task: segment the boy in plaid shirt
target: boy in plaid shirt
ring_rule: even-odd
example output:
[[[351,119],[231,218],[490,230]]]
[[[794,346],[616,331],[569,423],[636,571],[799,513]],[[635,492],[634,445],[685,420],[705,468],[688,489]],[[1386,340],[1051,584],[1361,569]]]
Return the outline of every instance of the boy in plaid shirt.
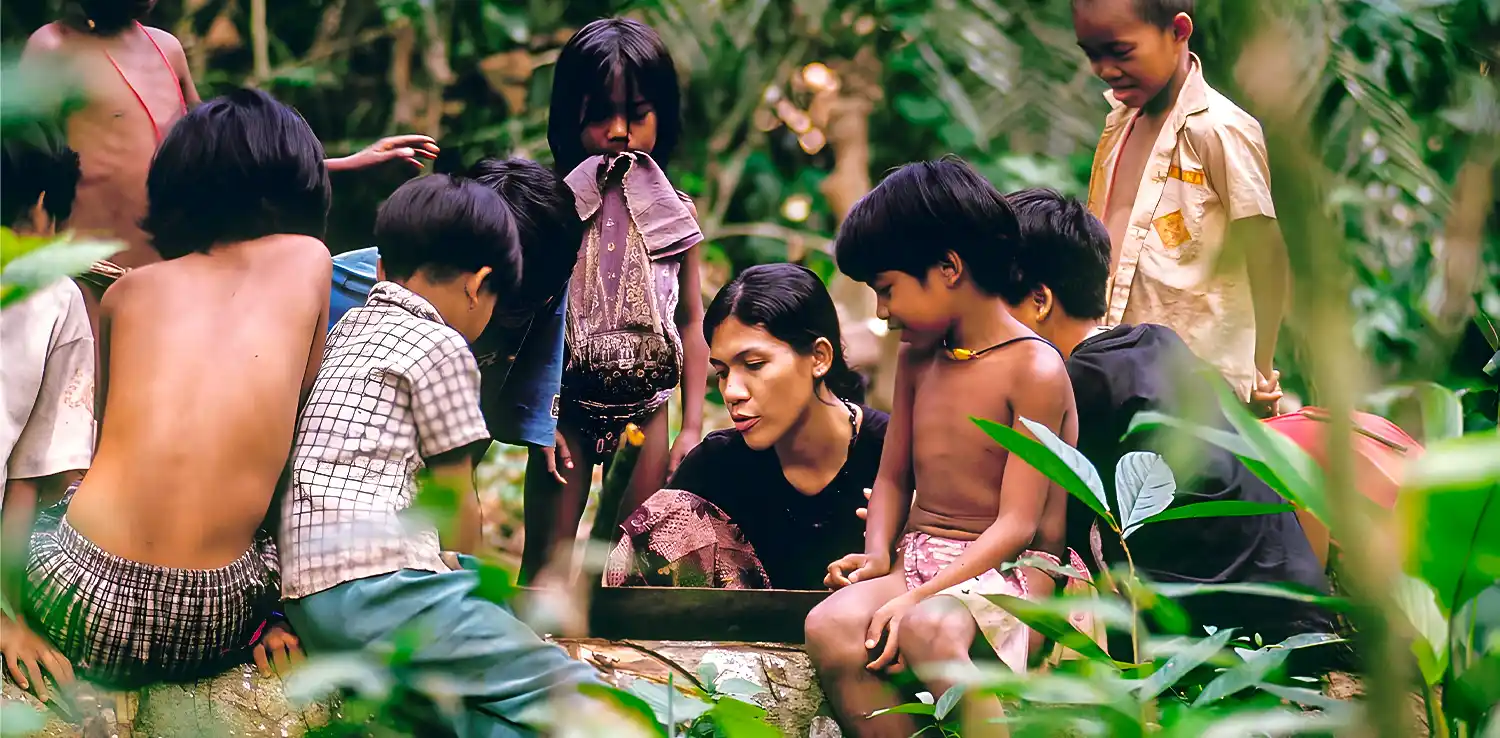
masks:
[[[302,415],[293,454],[291,488],[285,500],[279,540],[286,612],[304,646],[313,653],[388,647],[407,633],[419,639],[407,666],[439,675],[471,707],[459,735],[529,735],[528,712],[597,679],[592,669],[539,638],[506,609],[477,595],[478,574],[448,567],[441,550],[471,551],[479,534],[472,470],[491,442],[479,402],[480,374],[470,347],[489,323],[500,293],[516,289],[521,265],[516,227],[507,205],[494,190],[464,178],[435,175],[407,182],[381,206],[374,233],[383,275],[363,306],[350,309],[328,335],[323,361]],[[451,540],[441,540],[437,527],[408,514],[423,469],[438,483],[457,491],[461,502]]]

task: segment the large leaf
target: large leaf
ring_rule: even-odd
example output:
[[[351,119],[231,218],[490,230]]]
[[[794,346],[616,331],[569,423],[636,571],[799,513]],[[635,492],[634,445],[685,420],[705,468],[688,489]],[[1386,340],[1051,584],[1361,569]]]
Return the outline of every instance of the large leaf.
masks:
[[[1138,451],[1124,454],[1117,464],[1115,472],[1115,484],[1119,515],[1123,530],[1123,535],[1127,537],[1147,519],[1167,509],[1173,500],[1177,486],[1172,470],[1161,456],[1155,453]]]
[[[1144,525],[1174,520],[1219,517],[1257,516],[1291,511],[1295,509],[1293,505],[1227,500],[1218,500],[1186,505],[1162,511],[1140,522]]]
[[[1224,672],[1204,687],[1203,691],[1193,703],[1195,707],[1207,704],[1235,694],[1260,682],[1282,665],[1291,653],[1291,650],[1280,649],[1272,651],[1254,652],[1242,663]]]
[[[1054,598],[1056,601],[1038,602],[1017,597],[996,594],[983,596],[1003,608],[1030,628],[1092,660],[1104,663],[1114,663],[1105,651],[1091,638],[1074,627],[1063,609],[1069,605],[1081,606],[1094,601],[1077,598]]]
[[[721,738],[778,738],[783,734],[780,730],[766,721],[768,713],[765,709],[753,704],[729,697],[718,699],[714,707],[706,713],[706,717],[711,720],[717,731],[713,734]]]
[[[1030,437],[1011,428],[988,420],[971,417],[972,422],[998,443],[1082,501],[1116,530],[1121,529],[1108,508],[1101,479],[1092,464],[1078,451],[1064,442],[1044,426],[1024,418],[1018,419],[1032,433]]]
[[[94,241],[73,242],[67,235],[55,238],[22,237],[7,229],[0,229],[0,247],[3,251],[4,267],[0,274],[0,310],[35,291],[48,286],[61,279],[83,273],[96,261],[107,258],[120,250],[121,244],[116,242]]]
[[[668,732],[663,722],[659,719],[653,706],[639,696],[625,690],[602,684],[585,683],[578,687],[579,692],[584,695],[614,705],[620,712],[633,717],[638,724],[649,729],[653,734],[662,738],[667,738]]]
[[[1233,628],[1218,631],[1207,638],[1199,640],[1181,652],[1174,655],[1158,670],[1141,682],[1138,688],[1138,698],[1143,701],[1153,700],[1174,685],[1193,670],[1210,660],[1222,651],[1234,632]]]
[[[1449,624],[1439,607],[1436,593],[1427,582],[1408,576],[1400,576],[1395,587],[1395,601],[1411,626],[1413,638],[1411,648],[1418,662],[1422,674],[1428,685],[1434,685],[1441,679],[1447,669],[1449,656],[1448,646]]]
[[[1209,383],[1217,394],[1221,411],[1236,433],[1232,433],[1150,411],[1139,412],[1132,420],[1126,436],[1142,431],[1166,427],[1187,433],[1236,455],[1249,470],[1268,484],[1284,498],[1307,510],[1326,524],[1330,520],[1322,472],[1315,461],[1293,441],[1258,421],[1243,405],[1224,382],[1216,380]]]
[[[1408,473],[1405,488],[1398,500],[1396,518],[1406,525],[1407,570],[1432,585],[1444,612],[1451,615],[1500,578],[1500,432],[1492,431],[1449,440],[1429,448]]]
[[[1163,596],[1175,598],[1212,594],[1242,594],[1277,598],[1313,604],[1330,609],[1342,611],[1350,609],[1349,600],[1320,593],[1305,587],[1286,584],[1274,584],[1241,582],[1237,583],[1209,584],[1205,583],[1155,583],[1152,588]]]

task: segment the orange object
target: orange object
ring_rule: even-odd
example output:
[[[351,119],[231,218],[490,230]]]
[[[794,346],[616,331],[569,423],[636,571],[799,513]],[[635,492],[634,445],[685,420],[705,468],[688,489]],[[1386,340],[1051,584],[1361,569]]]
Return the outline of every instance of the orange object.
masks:
[[[1353,419],[1354,431],[1352,436],[1356,488],[1375,503],[1387,509],[1394,509],[1403,479],[1406,466],[1422,454],[1424,449],[1418,442],[1387,419],[1369,413],[1355,412]],[[1331,425],[1331,417],[1326,410],[1311,407],[1262,421],[1291,439],[1326,470],[1327,466],[1327,440]],[[1298,517],[1320,561],[1326,564],[1329,536],[1325,526],[1303,510],[1298,510]]]

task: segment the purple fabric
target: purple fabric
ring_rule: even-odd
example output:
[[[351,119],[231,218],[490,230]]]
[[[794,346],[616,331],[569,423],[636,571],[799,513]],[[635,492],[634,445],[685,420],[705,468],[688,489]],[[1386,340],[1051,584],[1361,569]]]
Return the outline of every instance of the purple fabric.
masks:
[[[695,219],[662,170],[647,154],[640,152],[624,152],[615,156],[595,155],[586,160],[567,175],[566,182],[574,192],[577,211],[581,219],[588,220],[605,206],[604,183],[614,176],[624,177],[624,199],[629,213],[646,244],[648,254],[654,261],[683,253],[704,239]],[[615,215],[606,210],[607,216]]]

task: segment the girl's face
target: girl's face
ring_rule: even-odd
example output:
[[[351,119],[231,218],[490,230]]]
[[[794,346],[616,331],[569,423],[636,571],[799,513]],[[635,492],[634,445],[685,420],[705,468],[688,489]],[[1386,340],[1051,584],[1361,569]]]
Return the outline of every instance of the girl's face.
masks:
[[[832,348],[829,342],[820,339],[810,355],[803,355],[759,326],[749,326],[732,316],[725,319],[714,332],[709,358],[720,390],[735,426],[751,449],[760,450],[772,447],[802,418],[815,398],[816,377],[826,373],[832,361]]]
[[[581,143],[584,150],[590,155],[619,153],[629,150],[651,153],[655,147],[657,138],[657,117],[652,103],[637,91],[631,90],[623,74],[617,74],[611,84],[609,99],[585,97],[583,106]]]

